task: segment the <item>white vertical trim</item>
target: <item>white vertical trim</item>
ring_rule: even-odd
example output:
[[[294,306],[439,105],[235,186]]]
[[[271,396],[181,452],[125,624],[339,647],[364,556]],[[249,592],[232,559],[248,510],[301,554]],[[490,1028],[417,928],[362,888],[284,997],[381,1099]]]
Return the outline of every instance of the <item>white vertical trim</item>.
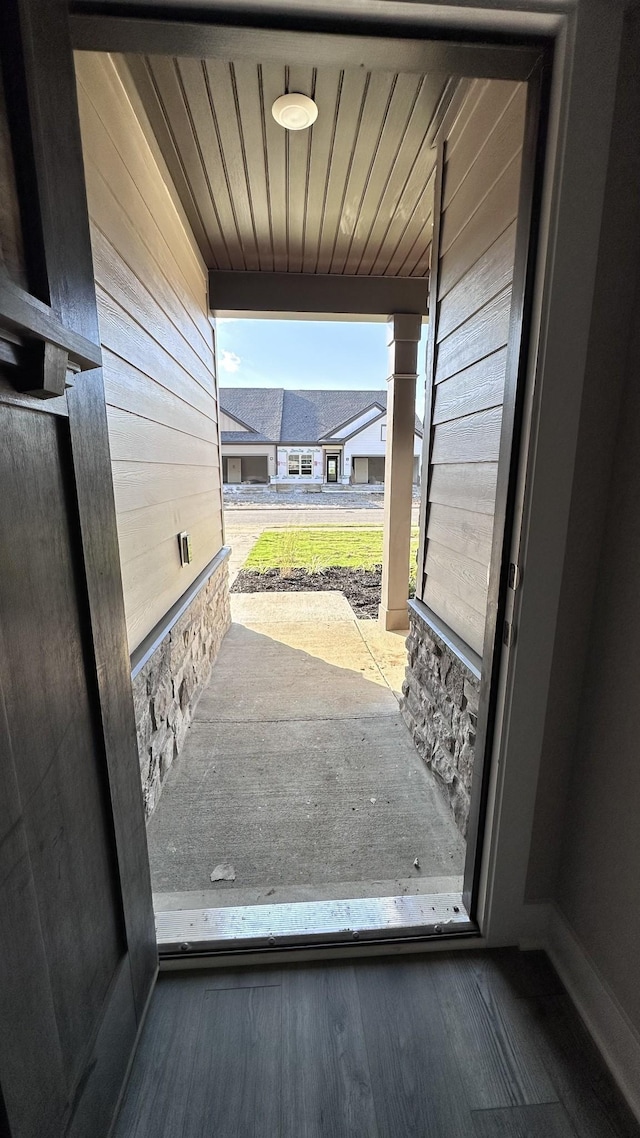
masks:
[[[582,392],[586,363],[622,31],[622,7],[615,2],[604,6],[597,0],[579,0],[574,14],[566,18],[557,42],[542,210],[520,472],[512,558],[524,567],[523,584],[515,602],[515,645],[503,651],[494,742],[478,916],[482,932],[492,944],[516,944],[520,936],[535,805],[568,526]]]

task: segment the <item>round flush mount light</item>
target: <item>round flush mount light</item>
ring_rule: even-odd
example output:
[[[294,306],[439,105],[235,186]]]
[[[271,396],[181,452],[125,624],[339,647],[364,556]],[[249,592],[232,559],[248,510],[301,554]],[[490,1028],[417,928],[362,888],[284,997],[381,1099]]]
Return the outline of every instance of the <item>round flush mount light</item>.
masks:
[[[298,93],[290,93],[281,96],[274,101],[272,108],[272,113],[275,120],[283,127],[288,130],[302,130],[311,126],[316,120],[318,113],[318,108],[315,102],[308,96]]]

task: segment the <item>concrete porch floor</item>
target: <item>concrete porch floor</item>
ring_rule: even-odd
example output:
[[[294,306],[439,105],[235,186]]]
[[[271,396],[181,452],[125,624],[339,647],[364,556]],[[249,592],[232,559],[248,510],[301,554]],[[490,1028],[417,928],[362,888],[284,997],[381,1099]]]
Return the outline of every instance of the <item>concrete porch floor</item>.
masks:
[[[357,620],[342,593],[233,594],[233,624],[224,641],[210,681],[199,702],[185,747],[171,770],[159,804],[147,827],[156,910],[459,890],[465,846],[433,777],[419,758],[399,712],[397,695],[404,675],[405,635],[384,632],[374,621]],[[211,883],[211,872],[221,864],[232,866],[236,879]]]

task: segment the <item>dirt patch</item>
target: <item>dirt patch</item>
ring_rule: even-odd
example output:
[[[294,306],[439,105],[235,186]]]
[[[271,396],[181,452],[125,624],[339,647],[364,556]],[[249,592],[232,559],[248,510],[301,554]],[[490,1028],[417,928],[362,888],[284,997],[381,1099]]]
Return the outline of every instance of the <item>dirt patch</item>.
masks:
[[[282,577],[279,570],[273,569],[262,572],[244,570],[240,571],[231,589],[232,593],[327,591],[341,591],[351,606],[356,616],[362,618],[377,618],[381,595],[381,566],[369,570],[337,567],[328,568],[322,572],[310,573],[303,569],[292,569],[287,577]]]

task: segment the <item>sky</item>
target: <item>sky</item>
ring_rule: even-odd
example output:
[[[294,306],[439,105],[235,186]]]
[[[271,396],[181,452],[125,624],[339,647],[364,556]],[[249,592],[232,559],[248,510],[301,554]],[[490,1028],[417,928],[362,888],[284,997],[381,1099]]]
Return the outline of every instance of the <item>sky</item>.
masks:
[[[349,323],[345,322],[218,319],[216,323],[220,386],[279,387],[299,389],[377,389],[386,387],[387,371],[386,323]]]

